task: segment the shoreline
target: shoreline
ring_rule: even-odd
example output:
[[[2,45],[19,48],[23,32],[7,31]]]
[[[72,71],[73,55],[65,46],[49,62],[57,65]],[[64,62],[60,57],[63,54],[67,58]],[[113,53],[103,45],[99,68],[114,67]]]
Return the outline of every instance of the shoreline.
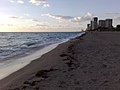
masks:
[[[80,33],[80,34],[73,37],[71,37],[62,41],[61,42],[49,45],[39,50],[33,52],[32,54],[25,56],[17,58],[19,56],[10,59],[5,62],[6,63],[1,63],[0,70],[1,74],[0,75],[0,80],[1,80],[13,73],[26,66],[32,62],[33,61],[39,58],[46,53],[47,53],[56,48],[58,45],[66,42],[73,38],[80,36],[85,33],[83,32]],[[14,59],[16,60],[11,60]]]
[[[81,32],[80,34],[73,37],[71,37],[62,41],[62,42],[57,43],[49,45],[39,50],[35,51],[32,51],[34,52],[29,55],[21,57],[17,56],[8,60],[1,65],[0,68],[0,72],[1,72],[0,76],[0,80],[1,80],[6,77],[15,72],[22,68],[31,63],[31,61],[35,60],[39,58],[46,53],[47,53],[56,48],[58,45],[66,42],[73,38],[77,37],[78,36],[82,36],[80,35],[84,34],[84,32]]]
[[[13,73],[17,71],[31,63],[33,61],[37,59],[38,58],[39,58],[46,53],[50,52],[52,50],[58,46],[58,43],[54,44],[48,46],[44,48],[39,50],[32,54],[27,56],[16,58],[16,60],[7,60],[0,68],[0,72],[1,72],[0,76],[0,80],[1,80]]]
[[[19,77],[19,73],[20,75],[21,73],[27,71],[25,70],[33,69],[32,70],[32,73],[37,71],[36,70],[35,68],[41,67],[40,70],[41,70],[44,69],[42,70],[46,69],[50,69],[52,64],[54,64],[50,62],[51,65],[49,66],[48,64],[47,66],[45,65],[49,62],[47,59],[48,62],[46,63],[43,62],[47,62],[45,61],[47,60],[41,60],[39,59],[44,58],[45,55],[50,55],[48,54],[54,51],[54,49],[57,50],[55,49],[60,47],[61,49],[61,46],[65,46],[61,44],[67,43],[68,45],[69,41],[69,40],[74,39],[72,38],[68,40],[66,40],[64,41],[58,44],[57,44],[55,48],[51,50],[46,52],[47,53],[42,54],[41,57],[37,58],[33,60],[22,68],[12,73],[6,77],[0,80],[0,90],[6,90],[6,86],[7,87],[11,84],[13,84],[11,83],[15,81],[13,80],[20,80],[21,77],[22,79],[21,74]],[[37,62],[41,64],[41,66],[36,65],[38,66],[37,67],[31,68],[33,65],[37,64]],[[28,79],[25,74],[27,73],[24,73],[23,76],[25,75],[25,76],[24,80],[25,78]],[[28,70],[27,74],[30,73],[31,73],[31,70],[30,71],[30,72]],[[83,36],[82,35],[81,33],[80,36],[76,36],[79,37]],[[13,78],[17,76],[18,76],[17,78]],[[43,63],[43,64],[42,66],[42,61]],[[77,37],[73,37],[75,38]]]

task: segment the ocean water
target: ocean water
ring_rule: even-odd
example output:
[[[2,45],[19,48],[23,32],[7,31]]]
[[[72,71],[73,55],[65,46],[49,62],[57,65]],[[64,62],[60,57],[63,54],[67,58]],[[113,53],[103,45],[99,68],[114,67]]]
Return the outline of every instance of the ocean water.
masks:
[[[6,60],[10,60],[8,59],[15,56],[25,55],[23,56],[31,54],[34,51],[39,49],[37,48],[41,49],[49,45],[61,42],[67,39],[71,39],[70,38],[75,36],[81,33],[79,32],[52,32],[53,33],[49,32],[48,33],[46,32],[40,32],[22,33],[24,32],[20,33],[2,33],[4,32],[0,33],[0,63],[2,60],[2,62]]]
[[[35,33],[31,32],[32,33],[0,33],[0,80],[4,78],[22,68],[29,64],[30,62],[40,57],[44,54],[50,51],[59,45],[59,44],[64,42],[70,39],[81,35],[85,33],[83,32],[58,32],[60,33],[52,32],[51,33],[45,32],[39,32]]]

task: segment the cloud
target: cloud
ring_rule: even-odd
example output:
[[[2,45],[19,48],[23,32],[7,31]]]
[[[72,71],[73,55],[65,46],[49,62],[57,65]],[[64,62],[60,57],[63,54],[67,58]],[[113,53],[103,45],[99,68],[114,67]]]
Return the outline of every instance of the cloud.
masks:
[[[30,0],[30,3],[37,5],[37,6],[42,5],[44,7],[50,7],[50,6],[46,0]]]
[[[15,16],[10,16],[9,18],[17,19],[21,17]]]
[[[21,4],[25,3],[24,2],[23,0],[18,0],[17,2]]]
[[[110,13],[105,13],[105,14],[110,15],[114,18],[112,19],[116,21],[120,20],[120,13],[118,12],[108,12]]]
[[[7,24],[7,26],[13,26],[13,24]]]
[[[32,19],[32,21],[37,22],[38,22],[40,21],[36,19]]]
[[[39,6],[39,5],[45,7],[50,7],[49,3],[45,0],[28,0],[28,2],[33,4]],[[24,4],[24,0],[10,0],[11,3],[17,3]]]
[[[12,3],[16,2],[14,0],[10,0],[11,4]]]
[[[23,19],[23,17],[21,16],[9,16],[9,18],[14,19]]]
[[[49,27],[49,25],[40,24],[36,24],[36,26],[43,27]]]
[[[0,26],[13,26],[13,24],[0,24]]]
[[[17,3],[24,4],[24,0],[10,0],[11,3]]]
[[[47,16],[51,18],[56,19],[60,21],[63,20],[67,20],[73,22],[79,23],[91,20],[91,19],[94,15],[88,12],[89,13],[87,13],[83,16],[74,17],[72,16],[68,16],[58,15],[48,14],[50,13],[46,14],[42,14],[41,16]]]
[[[47,13],[49,14],[43,14],[40,16],[47,16],[51,18],[53,18],[59,20],[69,20],[75,18],[71,16],[66,16],[58,15],[54,15]]]
[[[114,16],[113,19],[116,20],[120,20],[120,16]]]
[[[30,21],[32,21],[35,26],[44,27],[49,27],[49,23],[47,22],[41,22],[40,20],[36,19],[30,19]]]
[[[91,20],[94,15],[88,12],[89,13],[87,13],[83,16],[79,17],[81,16],[75,17],[74,18],[73,22],[78,22],[78,23],[87,21]]]
[[[50,7],[50,5],[46,3],[46,4],[43,5],[43,7]]]
[[[109,12],[104,14],[115,15],[120,15],[120,13],[118,12]]]

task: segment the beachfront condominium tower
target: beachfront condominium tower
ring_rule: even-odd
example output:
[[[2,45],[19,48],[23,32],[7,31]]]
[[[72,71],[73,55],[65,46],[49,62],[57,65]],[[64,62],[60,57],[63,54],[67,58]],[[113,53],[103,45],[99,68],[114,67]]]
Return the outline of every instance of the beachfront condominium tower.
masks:
[[[113,20],[111,19],[106,19],[105,22],[105,27],[108,28],[112,28],[113,27],[112,24]]]
[[[94,17],[92,21],[91,22],[91,29],[94,30],[98,28],[98,17]]]
[[[106,24],[105,25],[105,20],[99,20],[99,26],[100,28],[104,28]]]
[[[103,29],[101,28],[108,29],[112,29],[113,25],[112,27],[113,20],[111,19],[101,20],[100,19],[98,23],[98,17],[94,17],[91,21],[90,24],[87,24],[87,30],[96,30],[100,28]]]
[[[94,29],[97,29],[98,27],[98,17],[94,17]]]
[[[94,30],[94,21],[91,21],[91,30]]]

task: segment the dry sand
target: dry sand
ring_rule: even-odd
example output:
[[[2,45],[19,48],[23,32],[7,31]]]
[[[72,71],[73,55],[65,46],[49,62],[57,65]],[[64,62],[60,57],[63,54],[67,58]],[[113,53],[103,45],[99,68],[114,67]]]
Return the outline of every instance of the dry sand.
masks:
[[[60,45],[56,48],[48,53],[44,55],[40,58],[34,61],[30,64],[22,69],[16,72],[4,79],[0,81],[0,90],[120,90],[120,32],[88,32],[85,36],[81,37],[78,37]]]

